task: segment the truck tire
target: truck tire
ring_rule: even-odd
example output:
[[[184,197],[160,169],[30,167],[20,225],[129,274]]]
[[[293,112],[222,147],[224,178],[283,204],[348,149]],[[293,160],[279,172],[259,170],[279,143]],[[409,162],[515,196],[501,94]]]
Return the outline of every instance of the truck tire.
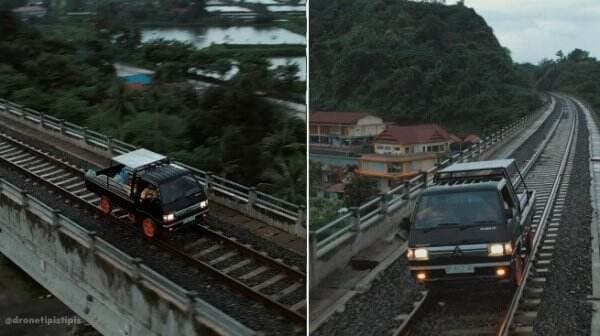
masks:
[[[152,239],[153,238],[157,235],[157,227],[155,222],[150,218],[146,218],[142,221],[141,225],[142,233],[143,233],[145,237]]]
[[[107,196],[101,196],[99,203],[99,207],[101,212],[105,215],[109,215],[112,211],[112,206],[110,200],[111,199]]]

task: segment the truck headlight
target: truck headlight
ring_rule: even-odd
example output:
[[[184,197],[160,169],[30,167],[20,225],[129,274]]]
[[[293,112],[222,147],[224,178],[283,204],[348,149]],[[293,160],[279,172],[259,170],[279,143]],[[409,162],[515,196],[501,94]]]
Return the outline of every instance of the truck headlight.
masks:
[[[208,200],[204,200],[206,201],[201,201],[200,203],[200,207],[202,208],[206,208],[208,205]]]
[[[173,213],[169,213],[171,214],[163,215],[163,221],[166,222],[171,222],[175,220],[175,215]]]
[[[425,248],[418,248],[414,250],[414,258],[417,260],[428,260],[428,250]]]
[[[513,251],[512,245],[510,241],[506,243],[498,243],[488,244],[488,256],[496,256],[511,255]]]

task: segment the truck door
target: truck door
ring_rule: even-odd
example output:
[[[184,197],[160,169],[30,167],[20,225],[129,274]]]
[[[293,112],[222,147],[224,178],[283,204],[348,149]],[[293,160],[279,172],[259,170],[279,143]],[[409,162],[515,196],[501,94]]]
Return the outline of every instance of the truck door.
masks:
[[[512,215],[512,219],[511,219],[513,227],[513,236],[517,236],[521,233],[523,229],[521,225],[520,214],[517,203],[513,197],[508,189],[507,185],[504,185],[501,190],[501,196],[503,205],[503,209],[511,211]]]

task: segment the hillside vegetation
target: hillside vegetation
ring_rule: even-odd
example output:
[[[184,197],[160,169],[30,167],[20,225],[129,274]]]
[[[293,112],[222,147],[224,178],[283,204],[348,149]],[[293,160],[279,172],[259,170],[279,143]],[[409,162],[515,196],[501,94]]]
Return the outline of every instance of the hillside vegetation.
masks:
[[[579,96],[584,99],[596,109],[600,109],[600,84],[598,80],[600,77],[600,62],[595,58],[590,56],[589,52],[579,49],[575,49],[565,56],[562,51],[557,52],[557,60],[543,60],[537,67],[532,69],[536,72],[537,86],[540,90],[559,91],[572,93]]]
[[[538,101],[527,75],[516,68],[512,61],[508,50],[500,46],[492,30],[475,11],[462,5],[450,6],[394,0],[331,0],[310,2],[310,96],[312,110],[336,110],[373,112],[391,121],[404,123],[421,122],[438,122],[455,131],[485,131],[517,118],[537,106]]]

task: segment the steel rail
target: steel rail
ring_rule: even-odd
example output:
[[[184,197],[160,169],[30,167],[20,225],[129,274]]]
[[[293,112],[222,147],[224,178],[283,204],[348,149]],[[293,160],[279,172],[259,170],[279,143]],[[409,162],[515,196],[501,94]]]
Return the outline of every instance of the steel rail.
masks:
[[[499,336],[507,336],[510,331],[510,327],[512,323],[528,280],[531,270],[536,259],[536,255],[540,246],[550,214],[553,210],[553,206],[556,200],[567,165],[570,154],[574,147],[573,141],[576,133],[578,122],[578,114],[574,110],[573,115],[571,128],[565,152],[564,152],[556,178],[552,186],[551,192],[539,222],[539,225],[536,229],[536,234],[534,240],[534,245],[528,256],[523,276],[523,281],[517,289],[497,334]]]

